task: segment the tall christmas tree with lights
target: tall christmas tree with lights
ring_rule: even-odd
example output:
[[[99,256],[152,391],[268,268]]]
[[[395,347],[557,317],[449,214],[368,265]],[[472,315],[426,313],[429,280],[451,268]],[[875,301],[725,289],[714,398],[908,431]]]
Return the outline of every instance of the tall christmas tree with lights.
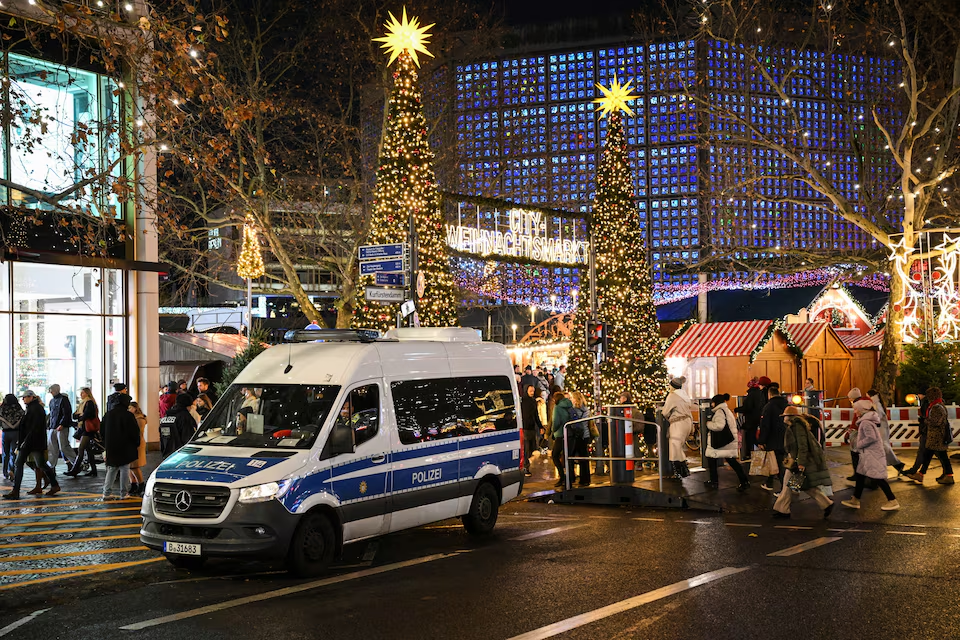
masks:
[[[596,263],[596,318],[609,326],[609,351],[600,365],[600,400],[604,403],[616,403],[621,392],[629,391],[638,405],[645,407],[661,402],[665,396],[667,376],[662,343],[652,295],[652,282],[646,258],[645,237],[640,227],[632,190],[632,180],[621,114],[633,115],[626,102],[636,98],[630,94],[630,81],[623,85],[615,78],[610,88],[597,85],[604,96],[596,100],[599,111],[608,118],[607,134],[596,178],[596,192],[590,224],[590,235]],[[586,285],[580,298],[571,344],[567,379],[572,387],[582,391],[593,392],[593,353],[587,350],[585,339],[586,324],[590,315],[589,277],[580,279]]]
[[[405,8],[399,21],[391,13],[386,36],[377,39],[391,56],[388,65],[397,63],[393,73],[393,88],[389,101],[376,177],[370,244],[407,242],[411,215],[416,232],[418,267],[424,283],[423,297],[416,298],[416,283],[411,283],[420,323],[424,326],[453,326],[457,324],[458,294],[450,268],[445,235],[445,223],[432,164],[433,155],[429,145],[420,91],[417,85],[418,52],[432,56],[425,46],[430,36],[426,33],[433,25],[421,27],[417,18],[408,19]],[[399,305],[386,305],[368,302],[364,295],[365,286],[374,284],[374,276],[360,276],[353,321],[354,327],[384,330],[395,325]]]

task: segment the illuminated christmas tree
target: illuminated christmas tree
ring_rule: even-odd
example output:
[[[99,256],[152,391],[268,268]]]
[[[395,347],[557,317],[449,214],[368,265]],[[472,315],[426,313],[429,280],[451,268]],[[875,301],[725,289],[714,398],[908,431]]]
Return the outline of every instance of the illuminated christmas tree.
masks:
[[[237,263],[237,273],[241,278],[250,279],[257,279],[264,275],[265,271],[263,257],[256,230],[251,219],[248,217],[247,223],[243,226],[243,237],[241,250]]]
[[[629,391],[638,405],[648,407],[662,401],[666,393],[667,372],[652,293],[652,282],[646,258],[645,237],[640,227],[632,190],[632,180],[621,113],[633,114],[626,102],[635,98],[630,93],[630,83],[621,86],[616,78],[609,89],[598,85],[605,96],[596,100],[599,110],[608,117],[607,135],[596,178],[596,192],[590,224],[590,234],[596,261],[597,318],[609,326],[609,352],[600,366],[601,403],[615,403],[622,391]],[[571,341],[567,380],[579,390],[592,392],[593,354],[587,351],[585,341],[585,325],[589,317],[589,276],[581,279],[584,284]]]
[[[370,244],[388,244],[408,241],[409,217],[412,212],[417,236],[418,266],[424,277],[424,295],[416,301],[420,323],[424,326],[453,326],[457,324],[458,296],[447,253],[444,219],[432,164],[433,155],[429,145],[420,91],[417,85],[418,52],[433,56],[424,48],[430,35],[425,32],[434,25],[420,26],[416,17],[408,21],[405,9],[399,22],[391,13],[386,36],[377,39],[391,56],[388,64],[397,63],[393,76],[393,88],[389,101],[376,177]],[[394,326],[399,306],[367,302],[364,296],[364,287],[374,284],[374,276],[360,276],[353,321],[354,327],[384,329]]]

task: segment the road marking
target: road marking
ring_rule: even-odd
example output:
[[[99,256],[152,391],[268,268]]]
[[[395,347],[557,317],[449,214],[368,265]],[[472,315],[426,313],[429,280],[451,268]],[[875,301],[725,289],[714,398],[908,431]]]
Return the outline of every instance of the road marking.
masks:
[[[4,512],[28,509],[40,509],[48,507],[53,508],[63,508],[77,506],[114,505],[123,506],[133,504],[140,504],[138,499],[135,503],[130,500],[117,500],[105,503],[100,500],[94,500],[96,501],[61,504],[22,506],[11,507],[9,506],[0,506],[0,512]],[[72,511],[68,513],[74,513],[77,511]]]
[[[288,574],[287,569],[279,570],[265,571],[252,573],[217,576],[207,576],[192,578],[173,580],[153,583],[149,586],[155,586],[184,583],[226,579],[245,578],[268,575],[284,574]],[[341,565],[334,568],[345,568],[345,566]]]
[[[87,571],[72,573],[61,576],[53,576],[15,583],[0,585],[0,591],[66,579],[80,576],[84,576],[146,564],[163,561],[166,558],[160,557],[143,560],[124,563],[119,563],[116,565],[97,565],[97,568]]]
[[[511,538],[512,541],[523,541],[537,538],[581,527],[587,525],[581,524],[579,525],[571,525],[543,530],[527,534],[517,537]]]
[[[40,535],[54,535],[68,533],[122,529],[140,528],[141,524],[130,524],[126,525],[114,525],[99,527],[91,527],[42,531],[5,533],[0,533],[0,538],[5,537],[32,537]]]
[[[4,636],[34,619],[45,612],[50,610],[49,608],[36,611],[31,614],[0,629],[0,637]]]
[[[0,557],[0,563],[22,561],[44,560],[48,559],[94,555],[140,551],[145,551],[149,549],[144,546],[133,546],[131,547],[107,548],[104,549],[61,553],[13,556]]]
[[[750,567],[727,567],[722,569],[703,574],[601,608],[548,625],[514,637],[509,640],[541,640],[553,637],[574,629],[591,623],[682,592],[747,570]]]
[[[680,523],[701,524],[712,524],[712,522],[710,521],[692,520],[675,520],[675,522]]]
[[[946,534],[947,537],[955,537],[960,538],[960,534]]]
[[[78,514],[87,513],[121,512],[128,511],[140,511],[141,507],[111,508],[106,506],[101,509],[86,509],[67,511],[51,512],[24,514],[0,515],[0,519],[12,519],[35,518]],[[10,523],[8,526],[17,526]],[[61,508],[64,505],[56,505]]]
[[[423,557],[323,579],[285,588],[245,597],[140,622],[120,627],[120,630],[135,631],[231,608],[311,590],[318,588],[388,572],[399,569],[457,556],[464,552],[435,554]]]
[[[64,505],[53,505],[50,503],[61,502],[68,502],[78,500],[88,500],[91,498],[100,498],[99,494],[87,494],[68,497],[57,498],[49,497],[33,499],[24,499],[8,502],[4,502],[2,509],[6,510],[18,508],[39,508],[45,505],[54,506],[66,506]],[[134,500],[132,497],[126,500],[118,500],[115,502],[122,503]],[[33,504],[34,503],[41,503],[36,506],[23,507],[23,505]],[[57,495],[64,496],[64,491]]]
[[[848,529],[834,528],[830,528],[826,531],[835,532],[847,533],[864,532],[871,532],[871,530],[857,529]]]
[[[45,526],[57,524],[70,524],[82,522],[88,522],[127,519],[141,519],[139,512],[138,514],[123,516],[113,516],[89,518],[61,520],[27,523],[6,523],[0,526],[0,528],[15,528],[37,526]]]
[[[637,521],[658,522],[664,522],[664,518],[652,518],[640,517],[636,517],[632,519]]]
[[[926,536],[928,534],[925,532],[901,531],[887,531],[886,534],[901,535]]]
[[[622,519],[621,517],[617,516],[610,516],[592,515],[594,516],[589,516],[589,518],[594,519],[607,519],[618,520]]]
[[[15,543],[0,545],[0,550],[30,547],[61,546],[84,542],[90,542],[114,540],[125,539],[139,539],[139,534],[133,534],[129,535],[121,535],[100,537],[73,539],[58,541],[43,541],[24,543]]]
[[[773,528],[779,529],[792,530],[812,530],[814,527],[806,526],[780,525],[777,525]]]
[[[768,557],[783,557],[792,556],[842,539],[842,537],[822,537],[814,540],[790,547],[774,552],[767,554]]]
[[[761,524],[739,523],[726,523],[725,522],[726,526],[735,527],[745,527],[758,528],[764,526]]]

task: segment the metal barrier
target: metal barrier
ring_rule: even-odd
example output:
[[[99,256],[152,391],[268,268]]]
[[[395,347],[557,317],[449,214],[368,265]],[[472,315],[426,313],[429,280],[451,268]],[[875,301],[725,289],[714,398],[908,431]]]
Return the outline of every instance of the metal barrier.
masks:
[[[612,468],[614,462],[656,462],[658,466],[659,484],[659,491],[663,491],[664,448],[660,445],[661,437],[661,427],[660,423],[640,420],[625,416],[603,415],[596,415],[569,421],[564,425],[563,434],[564,443],[563,447],[565,471],[565,491],[572,490],[570,467],[570,463],[582,461],[607,461]],[[613,430],[613,422],[625,422],[654,425],[657,429],[658,458],[627,456],[612,456]],[[569,456],[569,427],[574,424],[588,422],[599,418],[607,420],[608,442],[611,446],[611,455],[605,456]]]

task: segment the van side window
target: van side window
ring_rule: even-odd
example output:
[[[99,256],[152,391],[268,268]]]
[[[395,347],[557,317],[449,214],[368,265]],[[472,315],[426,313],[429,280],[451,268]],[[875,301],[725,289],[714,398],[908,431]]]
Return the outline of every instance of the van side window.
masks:
[[[337,421],[351,425],[354,431],[355,446],[359,447],[363,443],[371,439],[378,433],[379,425],[379,387],[374,384],[356,388],[351,391],[341,407]]]
[[[516,418],[513,393],[509,378],[505,376],[482,376],[393,382],[391,387],[400,440],[405,445],[471,435],[492,431],[516,429]]]

